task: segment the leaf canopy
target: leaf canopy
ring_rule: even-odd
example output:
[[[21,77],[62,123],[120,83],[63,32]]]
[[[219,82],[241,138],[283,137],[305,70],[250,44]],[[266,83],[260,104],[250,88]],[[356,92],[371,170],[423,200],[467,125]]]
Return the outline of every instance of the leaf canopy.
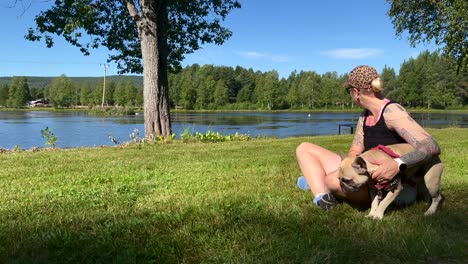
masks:
[[[463,0],[386,0],[391,5],[388,14],[391,19],[397,34],[401,36],[403,32],[408,31],[410,44],[414,47],[421,42],[429,42],[432,40],[438,45],[446,44],[443,48],[444,54],[456,59],[459,68],[466,68],[468,65],[468,1]]]
[[[136,22],[127,9],[127,1],[136,7],[137,11],[141,11],[141,4],[151,6],[153,1],[131,0],[55,0],[54,4],[48,9],[39,13],[35,18],[35,28],[30,28],[25,38],[32,41],[44,41],[48,47],[52,47],[54,43],[54,35],[62,37],[71,44],[79,48],[84,55],[89,55],[92,49],[96,49],[101,46],[107,47],[111,51],[108,61],[114,61],[117,65],[120,73],[141,73],[143,69],[139,35],[137,29]],[[166,33],[168,49],[168,62],[169,70],[178,70],[185,55],[199,49],[202,44],[209,43],[221,44],[232,35],[231,31],[220,25],[230,11],[240,7],[240,3],[235,0],[167,0],[168,16],[168,28]]]

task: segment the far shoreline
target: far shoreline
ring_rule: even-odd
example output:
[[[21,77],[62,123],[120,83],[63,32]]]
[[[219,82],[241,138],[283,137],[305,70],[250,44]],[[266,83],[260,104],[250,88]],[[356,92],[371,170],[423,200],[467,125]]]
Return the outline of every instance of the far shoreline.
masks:
[[[247,112],[270,113],[320,113],[358,113],[362,111],[362,108],[354,107],[356,108],[334,108],[312,109],[292,109],[270,110],[246,109],[219,109],[215,110],[205,109],[193,109],[189,110],[183,109],[177,109],[173,108],[169,110],[172,113],[205,113],[240,112],[238,113]],[[56,108],[51,107],[23,108],[10,108],[0,107],[0,112],[29,111],[33,112],[36,111],[63,112],[71,112],[75,111],[80,112],[93,112],[95,115],[99,109],[99,107],[92,108],[84,107]],[[408,112],[413,113],[453,113],[468,114],[468,108],[452,109],[438,109],[416,108],[406,108]],[[120,108],[121,109],[130,110],[134,111],[136,113],[143,113],[143,108],[131,107],[129,108]],[[104,109],[119,109],[119,108],[113,107],[107,107]]]

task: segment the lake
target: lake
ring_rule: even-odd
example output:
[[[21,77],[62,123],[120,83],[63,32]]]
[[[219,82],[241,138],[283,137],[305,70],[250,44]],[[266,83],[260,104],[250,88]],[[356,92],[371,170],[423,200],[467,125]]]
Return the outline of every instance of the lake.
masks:
[[[45,140],[41,136],[41,130],[47,127],[58,138],[57,146],[61,148],[80,147],[88,147],[106,145],[114,145],[110,139],[111,136],[122,143],[130,140],[130,135],[136,128],[139,132],[139,137],[144,137],[143,114],[132,116],[102,117],[89,115],[84,112],[15,111],[0,112],[0,148],[9,149],[17,146],[23,149],[28,149],[34,147],[44,147]],[[205,133],[208,129],[225,135],[234,133],[247,134],[252,137],[259,136],[270,136],[279,138],[301,136],[324,135],[338,134],[338,123],[356,123],[359,113],[299,113],[243,112],[189,112],[177,113],[173,112],[171,116],[173,132],[178,136],[184,131]],[[440,128],[447,127],[468,127],[468,114],[440,113],[413,113],[413,118],[424,127]],[[341,133],[350,133],[349,129],[344,129]]]

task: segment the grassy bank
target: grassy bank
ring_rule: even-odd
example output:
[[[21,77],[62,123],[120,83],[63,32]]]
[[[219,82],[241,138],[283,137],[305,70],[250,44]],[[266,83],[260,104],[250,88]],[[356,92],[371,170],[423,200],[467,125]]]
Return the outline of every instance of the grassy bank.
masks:
[[[351,140],[351,135],[280,139],[264,139],[242,142],[174,144],[85,149],[72,149],[55,151],[0,153],[0,262],[32,263],[100,263],[104,262],[125,263],[365,263],[467,263],[467,220],[468,198],[466,194],[468,161],[468,129],[452,129],[430,130],[443,149],[442,158],[446,166],[442,182],[442,191],[446,199],[440,212],[429,218],[422,216],[427,206],[422,202],[406,208],[390,210],[382,222],[364,218],[366,212],[356,210],[346,204],[340,205],[329,212],[324,212],[311,205],[311,193],[298,190],[294,185],[299,172],[294,156],[295,147],[302,141],[311,141],[336,151],[346,151]]]

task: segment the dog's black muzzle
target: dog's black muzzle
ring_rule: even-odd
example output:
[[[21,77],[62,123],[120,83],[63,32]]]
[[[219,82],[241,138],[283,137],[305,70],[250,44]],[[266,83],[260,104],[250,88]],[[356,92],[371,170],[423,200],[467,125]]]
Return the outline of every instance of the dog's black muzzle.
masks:
[[[353,181],[351,180],[340,179],[340,186],[343,192],[348,193],[350,193],[355,192],[359,190],[359,187],[352,185]]]

